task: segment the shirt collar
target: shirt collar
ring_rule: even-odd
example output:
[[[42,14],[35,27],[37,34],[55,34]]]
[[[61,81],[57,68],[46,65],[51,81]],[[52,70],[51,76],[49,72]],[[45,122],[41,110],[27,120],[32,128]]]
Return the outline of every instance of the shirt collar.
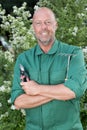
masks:
[[[48,53],[45,54],[53,54],[57,52],[58,50],[58,46],[59,42],[56,40],[55,40],[51,48],[48,52]],[[39,55],[44,53],[41,49],[39,45],[37,45],[36,48],[36,55]]]

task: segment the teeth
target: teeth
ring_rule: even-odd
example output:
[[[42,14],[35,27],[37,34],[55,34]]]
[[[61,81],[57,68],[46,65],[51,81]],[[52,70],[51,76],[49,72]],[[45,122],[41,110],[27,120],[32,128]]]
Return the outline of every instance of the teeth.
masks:
[[[43,32],[42,35],[47,35],[47,32]]]

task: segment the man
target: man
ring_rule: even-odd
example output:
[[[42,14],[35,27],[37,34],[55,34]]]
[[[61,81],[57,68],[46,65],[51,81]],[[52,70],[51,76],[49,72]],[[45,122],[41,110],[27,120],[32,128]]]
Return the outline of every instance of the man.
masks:
[[[57,23],[53,12],[49,9],[45,7],[41,7],[34,13],[33,20],[33,27],[35,35],[36,38],[38,43],[35,47],[20,54],[18,58],[15,66],[14,77],[12,92],[11,97],[12,95],[12,101],[17,109],[19,109],[24,108],[26,112],[26,130],[83,130],[80,120],[79,103],[81,97],[86,89],[87,85],[87,72],[85,67],[84,58],[82,51],[79,47],[69,45],[56,40],[55,36],[55,32],[57,28]],[[20,80],[20,72],[19,67],[21,63],[24,66],[25,70],[28,75],[27,82],[20,81],[25,77],[23,76],[22,75]]]

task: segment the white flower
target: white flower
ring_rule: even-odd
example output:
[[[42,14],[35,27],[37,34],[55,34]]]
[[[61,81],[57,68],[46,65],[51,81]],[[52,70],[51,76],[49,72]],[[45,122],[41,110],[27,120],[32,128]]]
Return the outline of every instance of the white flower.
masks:
[[[73,34],[71,35],[76,36],[76,33],[74,32],[71,33]]]
[[[81,18],[85,16],[86,15],[82,13],[78,13],[77,15],[80,19]]]
[[[4,112],[6,113],[0,115],[0,120],[5,117],[8,117],[8,112]]]
[[[11,82],[12,81],[4,81],[4,86],[3,84],[0,88],[0,91],[3,92],[9,93],[11,90],[10,86]]]
[[[39,8],[36,4],[34,7],[34,10],[37,10]]]
[[[76,25],[73,30],[75,30],[73,31],[77,33],[78,29],[78,28]]]
[[[5,10],[1,10],[0,13],[0,18],[2,14],[3,15],[4,15],[6,11]]]
[[[5,60],[6,58],[9,62],[13,62],[14,61],[14,57],[11,53],[10,51],[5,51],[4,56],[5,54]]]
[[[0,88],[0,91],[3,92],[5,91],[5,86],[2,85]]]
[[[25,7],[26,7],[27,3],[25,1],[22,6]]]
[[[13,105],[11,105],[11,109],[14,110],[17,108]]]
[[[9,103],[11,103],[11,98],[6,101]]]
[[[72,35],[75,36],[76,36],[76,35],[78,31],[78,27],[76,25],[73,29]]]
[[[5,22],[5,26],[9,26],[10,25],[9,22]]]
[[[21,109],[21,113],[25,116],[26,114],[24,109]]]

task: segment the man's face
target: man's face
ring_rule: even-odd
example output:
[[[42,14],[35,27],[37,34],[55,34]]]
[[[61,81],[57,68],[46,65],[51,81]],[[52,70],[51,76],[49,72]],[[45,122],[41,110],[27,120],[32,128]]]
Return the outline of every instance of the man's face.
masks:
[[[46,45],[50,44],[50,42],[54,41],[56,28],[57,28],[57,24],[55,19],[52,14],[47,11],[42,10],[40,11],[34,16],[33,21],[33,28],[35,33],[36,39],[37,37],[38,42],[44,45]]]

